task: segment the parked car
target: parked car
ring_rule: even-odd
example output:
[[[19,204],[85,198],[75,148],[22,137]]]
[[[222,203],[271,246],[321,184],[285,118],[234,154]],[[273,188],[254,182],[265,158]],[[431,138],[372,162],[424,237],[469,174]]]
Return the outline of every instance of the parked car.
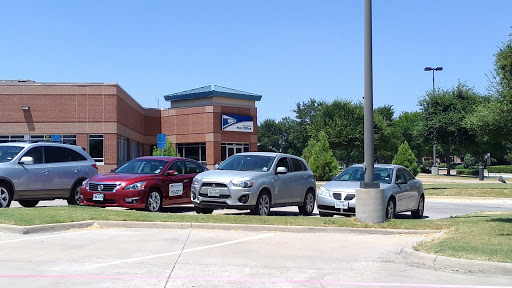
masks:
[[[376,164],[374,167],[374,181],[380,183],[380,188],[384,189],[386,208],[386,219],[394,218],[395,214],[410,211],[413,218],[422,218],[424,211],[425,197],[421,181],[415,178],[409,170],[402,166],[396,165]],[[341,215],[351,215],[355,214],[356,204],[356,191],[360,186],[360,182],[364,180],[365,172],[362,164],[358,164],[349,167],[331,181],[328,182],[318,189],[317,200],[317,206],[320,216],[325,217],[331,217],[336,214]]]
[[[314,209],[316,185],[315,176],[303,159],[292,155],[277,153],[254,152],[235,154],[219,165],[218,169],[204,172],[195,177],[192,186],[192,202],[197,213],[211,214],[214,209],[228,208],[242,210],[249,210],[254,214],[264,216],[269,214],[271,207],[298,206],[300,214],[311,215]]]
[[[34,207],[42,200],[66,199],[69,205],[77,205],[79,201],[79,192],[82,182],[98,173],[96,162],[88,155],[82,147],[65,144],[45,142],[34,143],[16,142],[0,144],[0,208],[8,208],[13,200],[18,201],[23,207]]]
[[[162,156],[146,156],[133,159],[114,171],[97,175],[84,181],[80,192],[83,204],[92,206],[109,207],[142,208],[150,212],[157,212],[164,206],[191,204],[190,195],[191,184],[194,177],[199,173],[208,170],[205,166],[194,160],[185,158]]]

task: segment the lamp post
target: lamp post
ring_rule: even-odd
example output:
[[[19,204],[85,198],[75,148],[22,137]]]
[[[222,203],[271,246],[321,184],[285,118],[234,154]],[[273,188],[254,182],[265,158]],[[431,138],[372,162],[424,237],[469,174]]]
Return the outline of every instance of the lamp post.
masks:
[[[432,93],[435,93],[435,71],[442,71],[443,69],[443,67],[435,67],[437,68],[430,67],[426,67],[425,66],[424,71],[432,71],[433,76],[432,79],[433,84],[432,89]],[[436,153],[435,142],[433,145],[433,161],[432,174],[434,175],[438,175],[439,173],[439,169],[437,166],[436,157]]]

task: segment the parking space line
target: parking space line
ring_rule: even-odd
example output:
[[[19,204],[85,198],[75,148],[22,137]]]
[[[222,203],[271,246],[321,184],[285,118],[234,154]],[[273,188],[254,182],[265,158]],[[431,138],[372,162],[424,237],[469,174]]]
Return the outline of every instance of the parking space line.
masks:
[[[247,241],[257,239],[263,238],[275,235],[275,233],[265,233],[267,234],[262,234],[241,239],[210,245],[195,248],[176,251],[172,252],[153,255],[128,259],[110,262],[93,265],[86,267],[89,268],[94,268],[124,263],[132,262],[149,259],[174,255],[182,253],[198,251],[217,247],[229,245]]]

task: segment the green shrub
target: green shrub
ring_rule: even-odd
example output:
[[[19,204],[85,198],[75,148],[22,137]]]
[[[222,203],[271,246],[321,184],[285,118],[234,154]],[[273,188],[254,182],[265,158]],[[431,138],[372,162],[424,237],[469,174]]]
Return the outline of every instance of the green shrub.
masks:
[[[439,166],[439,168],[447,168],[447,164],[445,163],[440,163]]]
[[[493,173],[512,173],[512,165],[504,165],[500,166],[487,166],[488,172]]]
[[[478,176],[479,174],[479,170],[477,169],[467,169],[463,168],[461,169],[457,169],[457,175],[463,175]]]
[[[464,164],[458,164],[460,165],[456,165],[455,164],[454,169],[459,170],[460,169],[464,169]]]
[[[317,178],[317,179],[322,181],[326,180],[330,180],[332,176],[336,175],[338,173],[339,167],[338,163],[336,159],[333,155],[333,153],[329,146],[326,134],[324,132],[320,132],[318,137],[314,137],[309,141],[307,146],[303,152],[302,158],[304,158]]]
[[[407,142],[405,140],[405,142],[401,144],[396,155],[395,156],[392,162],[392,164],[401,165],[409,169],[413,174],[415,177],[419,172],[419,170],[417,164],[417,160],[409,146]]]

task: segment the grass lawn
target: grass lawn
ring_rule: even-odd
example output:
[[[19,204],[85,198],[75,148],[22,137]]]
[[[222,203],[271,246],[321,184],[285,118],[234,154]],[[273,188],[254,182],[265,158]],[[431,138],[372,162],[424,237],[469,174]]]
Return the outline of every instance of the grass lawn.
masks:
[[[481,197],[504,198],[512,198],[512,184],[506,183],[508,184],[498,183],[481,184],[479,183],[444,183],[424,184],[424,191],[426,196],[442,196],[465,197]]]

